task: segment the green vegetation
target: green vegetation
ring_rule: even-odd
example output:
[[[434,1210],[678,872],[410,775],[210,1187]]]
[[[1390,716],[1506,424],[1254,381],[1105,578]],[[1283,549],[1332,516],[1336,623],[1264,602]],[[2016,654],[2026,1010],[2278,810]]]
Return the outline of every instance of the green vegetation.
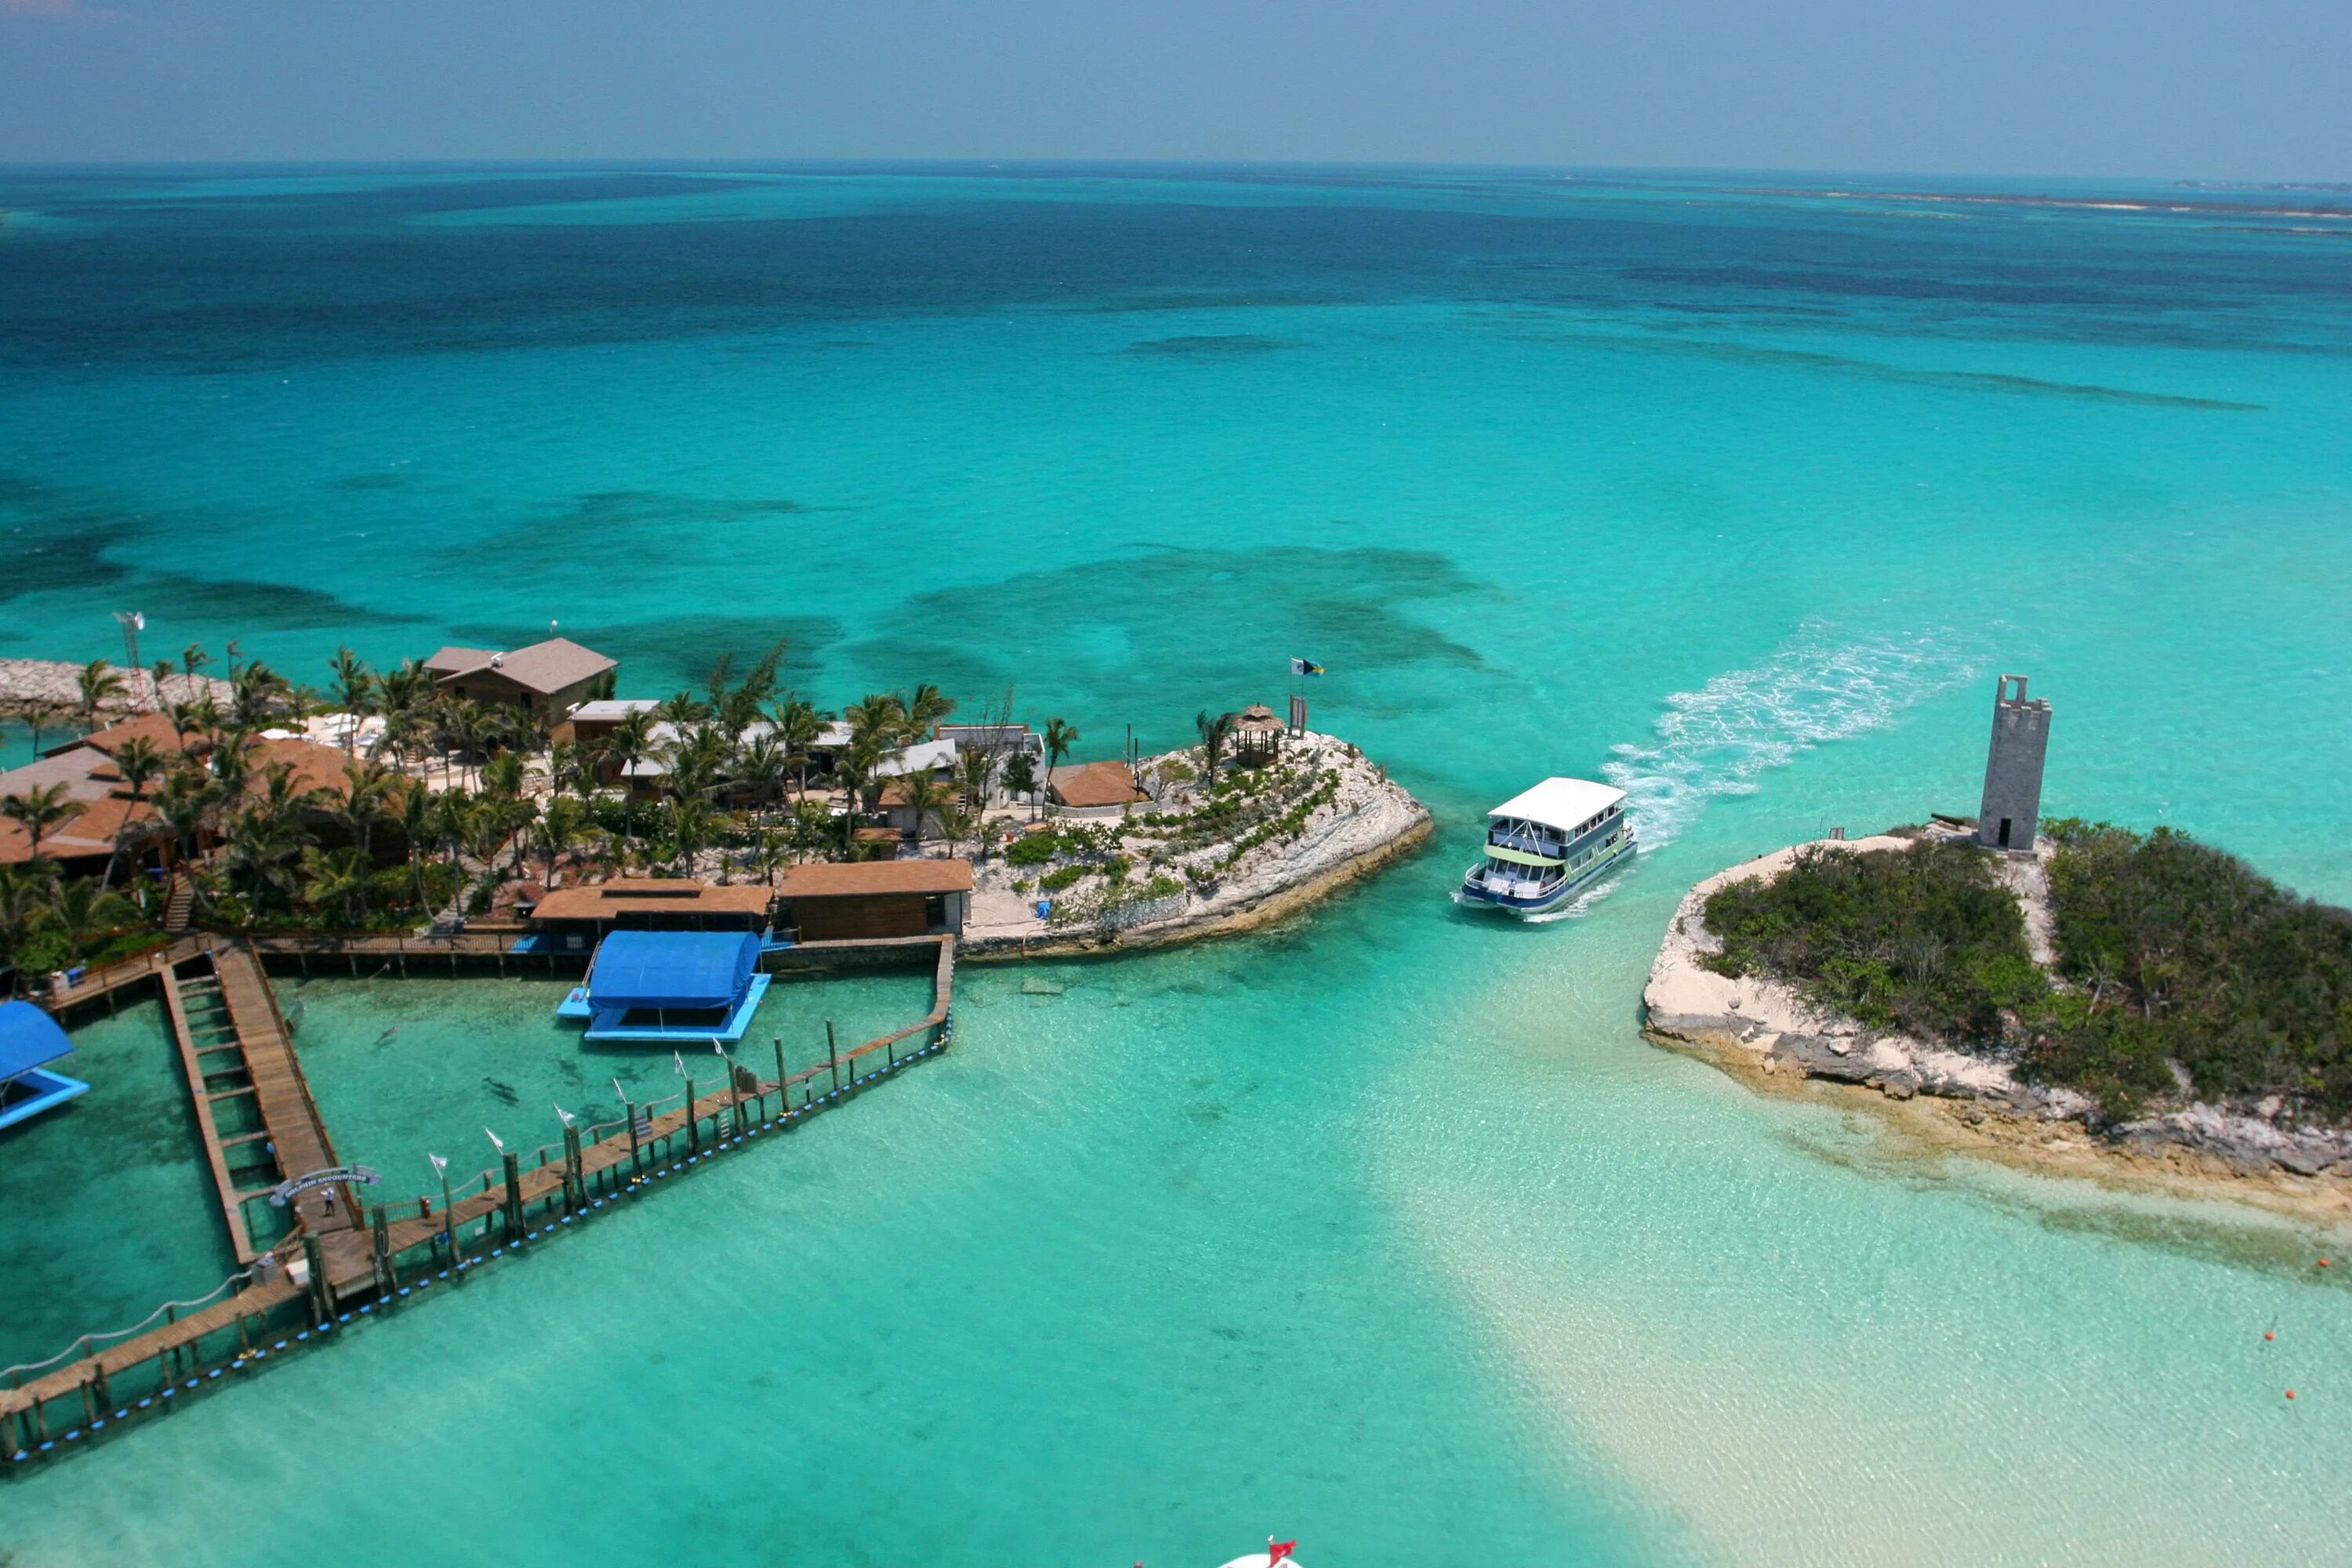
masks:
[[[1708,963],[1724,974],[1769,973],[1795,984],[1807,998],[1874,1026],[1895,1028],[1964,1048],[2015,1047],[2034,1077],[2093,1095],[2109,1114],[2126,1119],[2168,1099],[2244,1102],[2274,1096],[2294,1119],[2339,1121],[2352,1116],[2352,913],[2303,900],[2232,857],[2165,827],[2148,834],[2068,818],[2047,824],[2055,980],[2030,963],[2021,911],[1992,877],[1990,856],[1966,844],[1926,842],[1906,852],[1808,848],[1780,879],[1720,889],[1706,903],[1706,922],[1726,945]]]
[[[1810,1000],[1878,1028],[1895,1028],[1958,1044],[1990,1046],[2005,1036],[2003,1012],[2040,1006],[2048,984],[2032,961],[2019,906],[1993,878],[1988,855],[1964,844],[1923,843],[1909,851],[1864,854],[1816,847],[1805,848],[1781,878],[1733,883],[1709,897],[1706,923],[1726,944],[1710,965],[1725,974],[1769,973],[1790,981]]]
[[[2243,1100],[2275,1096],[2302,1117],[2340,1121],[2352,1115],[2352,912],[2300,899],[2229,855],[2163,826],[2146,836],[2111,826],[2065,818],[2044,826],[2058,847],[2049,867],[2059,973],[2074,988],[2029,1059],[2042,1076],[2084,1089],[2121,1113],[2179,1090],[2176,1065],[2199,1099]]]

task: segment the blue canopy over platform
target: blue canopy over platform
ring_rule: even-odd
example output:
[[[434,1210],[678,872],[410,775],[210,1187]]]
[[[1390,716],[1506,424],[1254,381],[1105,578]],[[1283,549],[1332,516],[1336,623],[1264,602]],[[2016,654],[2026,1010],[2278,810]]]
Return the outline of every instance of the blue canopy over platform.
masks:
[[[573,992],[558,1009],[560,1016],[588,1018],[588,1040],[677,1043],[740,1040],[767,987],[768,977],[756,973],[761,944],[760,934],[749,931],[681,931],[623,930],[607,933],[596,951],[586,985]]]
[[[689,1009],[728,1007],[740,998],[756,966],[760,951],[760,936],[751,932],[616,931],[604,937],[596,952],[588,984],[589,1000],[595,1008]]]
[[[70,1037],[44,1009],[30,1001],[14,1000],[0,1004],[0,1080],[5,1080],[71,1053],[74,1048]]]
[[[46,1065],[70,1054],[74,1048],[70,1037],[47,1012],[33,1003],[17,1000],[0,1004],[0,1129],[20,1121],[87,1091],[89,1084],[56,1072],[42,1070]]]

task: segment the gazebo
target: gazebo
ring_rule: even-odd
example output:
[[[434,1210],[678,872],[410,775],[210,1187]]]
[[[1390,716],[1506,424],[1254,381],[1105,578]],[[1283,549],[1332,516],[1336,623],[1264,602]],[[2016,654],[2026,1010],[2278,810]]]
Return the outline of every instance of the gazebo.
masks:
[[[1254,703],[1243,710],[1234,721],[1233,729],[1235,762],[1247,765],[1260,765],[1274,760],[1278,753],[1285,733],[1285,725],[1270,708],[1261,703]]]

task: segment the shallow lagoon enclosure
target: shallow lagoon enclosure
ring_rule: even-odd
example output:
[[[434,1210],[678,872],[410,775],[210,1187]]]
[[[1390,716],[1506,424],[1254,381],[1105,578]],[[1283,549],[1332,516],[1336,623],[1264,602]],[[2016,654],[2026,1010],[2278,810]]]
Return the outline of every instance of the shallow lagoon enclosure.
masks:
[[[1973,808],[1996,673],[2021,669],[2055,705],[2047,809],[2189,827],[2315,896],[2352,900],[2344,603],[2352,584],[2352,254],[2231,193],[2203,216],[1472,172],[634,171],[0,180],[0,347],[11,649],[71,658],[110,651],[110,609],[140,600],[165,642],[227,639],[311,679],[341,640],[374,660],[562,629],[623,659],[624,691],[658,694],[788,631],[793,680],[831,705],[921,679],[1077,722],[1087,758],[1181,742],[1195,710],[1280,698],[1290,655],[1321,660],[1315,721],[1365,745],[1438,813],[1430,851],[1291,929],[1150,958],[961,973],[956,1048],[852,1106],[449,1294],[0,1489],[0,1534],[17,1564],[448,1560],[1219,1563],[1276,1531],[1315,1563],[2335,1562],[2352,1426],[2352,1299],[2287,1224],[1905,1158],[1864,1117],[1748,1090],[1638,1036],[1639,985],[1675,898],[1703,874],[1797,837]],[[424,1191],[423,1143],[554,1136],[551,1102],[611,1094],[603,1058],[572,1084],[544,984],[380,980],[291,986],[337,1136]],[[1606,773],[1635,795],[1646,855],[1574,920],[1533,929],[1466,918],[1444,901],[1486,807],[1547,773]],[[152,1024],[94,1026],[76,1123],[142,1113],[100,1058]],[[10,1237],[64,1234],[12,1211],[68,1184],[21,1172],[22,1139],[2,1146]],[[219,1278],[192,1216],[156,1205],[199,1289]],[[68,1265],[125,1297],[165,1284],[111,1263]],[[8,1306],[10,1342],[73,1330]]]

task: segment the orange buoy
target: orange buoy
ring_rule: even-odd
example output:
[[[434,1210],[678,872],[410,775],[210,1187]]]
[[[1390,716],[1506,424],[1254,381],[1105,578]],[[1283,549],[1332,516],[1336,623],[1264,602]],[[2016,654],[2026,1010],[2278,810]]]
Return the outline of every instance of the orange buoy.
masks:
[[[2318,1267],[2323,1268],[2326,1268],[2331,1266],[2331,1260],[2324,1257],[2318,1259]]]
[[[2274,1341],[2274,1331],[2266,1331],[2263,1337],[2267,1341]]]
[[[2294,1390],[2290,1389],[2285,1391],[2285,1398],[2289,1400],[2294,1400],[2296,1396]]]

